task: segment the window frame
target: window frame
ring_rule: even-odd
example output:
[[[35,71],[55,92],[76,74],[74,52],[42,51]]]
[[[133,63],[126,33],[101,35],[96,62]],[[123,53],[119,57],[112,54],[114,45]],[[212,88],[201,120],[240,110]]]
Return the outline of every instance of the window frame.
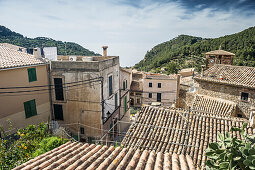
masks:
[[[64,119],[63,106],[62,104],[53,104],[54,120],[55,118],[55,120],[59,120],[63,121]],[[55,106],[61,106],[62,113],[60,114],[62,114],[59,118],[59,114],[57,118],[56,113]]]
[[[23,103],[24,104],[24,108],[25,116],[26,119],[34,116],[38,114],[37,113],[36,103],[35,99],[31,100],[30,100]]]
[[[28,76],[28,81],[31,82],[37,81],[37,79],[36,68],[34,67],[32,68],[27,68]]]
[[[162,83],[158,83],[158,88],[161,88],[162,87]]]
[[[63,81],[63,78],[61,77],[53,77],[54,87],[54,97],[55,101],[65,101],[64,88],[63,83],[64,85]],[[61,83],[62,87],[58,87],[56,86],[60,86],[60,84],[56,84],[55,81],[55,79],[61,79]],[[61,98],[57,97],[60,96],[56,94],[58,94],[57,91],[58,90],[62,91],[62,98],[60,97]]]
[[[245,101],[245,102],[249,101],[249,93],[245,92],[241,92],[241,101]],[[243,96],[243,94],[247,94],[247,96]]]
[[[149,93],[148,96],[150,98],[152,98],[152,93]]]
[[[110,97],[113,93],[113,75],[112,74],[108,76],[108,93]],[[110,82],[110,80],[111,80],[111,81]]]
[[[152,87],[152,82],[149,82],[149,87]]]

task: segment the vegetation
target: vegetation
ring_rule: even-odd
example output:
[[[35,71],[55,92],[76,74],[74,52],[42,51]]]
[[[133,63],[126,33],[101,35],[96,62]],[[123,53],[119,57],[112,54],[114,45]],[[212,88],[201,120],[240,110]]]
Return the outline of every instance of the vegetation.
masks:
[[[3,129],[1,130],[2,138],[0,138],[0,169],[11,169],[41,154],[61,145],[66,142],[67,142],[67,139],[65,139],[57,137],[53,137],[49,134],[48,129],[46,124],[42,123],[37,126],[33,125],[28,126],[24,129],[19,129],[16,134],[12,135],[8,134],[9,133],[4,133]],[[10,130],[12,129],[10,125]]]
[[[44,47],[57,47],[58,53],[58,55],[66,55],[64,54],[71,55],[80,55],[93,56],[97,56],[100,54],[97,54],[75,43],[71,42],[67,42],[57,41],[50,38],[45,37],[29,38],[25,37],[22,35],[18,33],[12,31],[5,27],[0,25],[0,43],[8,43],[16,45],[27,48]]]
[[[225,135],[225,136],[219,133],[218,136],[219,142],[210,143],[209,146],[206,151],[206,155],[209,158],[206,163],[207,167],[207,169],[213,169],[211,170],[217,169],[242,170],[255,169],[255,136],[248,136],[244,129],[248,126],[246,122],[241,129],[239,128],[232,128],[232,131],[239,131],[241,134],[243,140],[239,140],[236,138],[231,137],[228,131]]]
[[[174,73],[178,70],[184,68],[195,67],[198,72],[201,68],[201,65],[205,64],[205,53],[209,51],[216,50],[220,48],[223,50],[229,51],[236,54],[234,60],[234,65],[241,65],[255,67],[255,26],[238,33],[218,38],[210,39],[205,39],[200,37],[196,37],[185,35],[181,35],[169,41],[160,44],[154,47],[149,51],[145,55],[144,59],[134,66],[136,69],[144,71],[161,72],[161,68],[166,68],[166,73]]]

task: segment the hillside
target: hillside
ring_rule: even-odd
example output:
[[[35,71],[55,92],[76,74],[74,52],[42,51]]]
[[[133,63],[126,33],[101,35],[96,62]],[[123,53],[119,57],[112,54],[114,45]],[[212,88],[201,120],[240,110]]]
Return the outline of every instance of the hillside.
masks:
[[[9,29],[5,27],[0,25],[0,43],[8,43],[24,47],[28,48],[41,47],[47,47],[56,46],[58,51],[58,55],[66,55],[64,54],[71,55],[80,55],[91,56],[100,55],[83,47],[78,44],[71,42],[66,42],[66,53],[65,50],[65,43],[61,41],[54,40],[50,38],[45,37],[29,38],[25,37],[22,35],[18,33],[14,32]]]
[[[220,48],[224,50],[229,51],[236,54],[234,61],[234,65],[239,65],[250,66],[255,67],[255,27],[251,27],[241,32],[234,34],[212,39],[205,39],[200,37],[196,37],[185,35],[181,35],[169,41],[160,44],[154,47],[149,51],[145,55],[144,59],[134,66],[136,69],[145,71],[160,72],[161,67],[166,69],[166,73],[173,73],[183,68],[193,67],[194,66],[197,70],[201,70],[201,65],[205,64],[205,53],[209,51],[216,50]]]

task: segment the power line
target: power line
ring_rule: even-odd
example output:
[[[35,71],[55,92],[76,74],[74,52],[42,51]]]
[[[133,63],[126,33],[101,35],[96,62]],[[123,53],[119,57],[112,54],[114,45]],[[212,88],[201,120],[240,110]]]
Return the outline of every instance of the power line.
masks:
[[[50,88],[52,89],[48,88],[47,89],[43,89],[33,90],[19,91],[14,91],[0,92],[0,94],[6,94],[13,93],[11,94],[16,93],[27,93],[34,92],[39,91],[37,92],[51,90],[58,89],[62,89],[60,88]],[[94,80],[92,81],[80,84],[77,84],[68,86],[64,86],[61,88],[68,88],[82,85],[91,83],[99,81],[102,81],[100,80]]]
[[[41,85],[37,86],[22,86],[12,87],[8,87],[0,88],[1,89],[15,89],[18,88],[16,89],[22,88],[20,89],[27,88],[32,88],[43,87],[56,86],[54,85]],[[98,79],[102,79],[102,77],[97,77],[95,78],[84,80],[73,82],[66,83],[62,83],[63,85],[70,84],[79,83],[93,80]]]

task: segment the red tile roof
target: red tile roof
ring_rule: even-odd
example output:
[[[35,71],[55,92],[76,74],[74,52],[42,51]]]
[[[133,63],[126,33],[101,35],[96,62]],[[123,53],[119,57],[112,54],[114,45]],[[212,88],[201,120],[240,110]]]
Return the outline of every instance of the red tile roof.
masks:
[[[247,120],[238,118],[223,116],[221,115],[196,112],[189,112],[186,110],[170,108],[144,106],[136,116],[136,120],[130,127],[125,137],[122,142],[122,147],[144,150],[173,154],[173,153],[186,155],[186,154],[191,156],[195,165],[204,169],[206,160],[205,151],[209,143],[217,141],[217,134],[220,133],[230,132],[233,137],[241,138],[240,132],[231,132],[231,126],[242,127],[243,122],[247,122]],[[247,127],[246,131],[250,134],[253,134],[253,128]]]
[[[194,78],[195,80],[206,81],[212,82],[225,84],[243,87],[252,88],[254,89],[255,87],[255,68],[253,67],[240,66],[226,65],[220,64],[216,64],[214,65],[204,72],[204,75],[198,75]]]
[[[138,149],[138,150],[123,148],[119,147],[115,148],[112,146],[107,147],[107,146],[98,145],[90,144],[74,143],[68,142],[55,149],[37,157],[13,169],[16,170],[26,170],[31,169],[35,170],[42,169],[47,170],[56,169],[63,170],[61,169],[72,170],[74,169],[79,170],[83,169],[92,170],[96,169],[98,170],[113,169],[120,170],[125,169],[130,170],[137,169],[141,170],[164,169],[168,170],[187,169],[194,170],[195,168],[193,164],[190,156],[179,155],[175,154],[171,155],[168,153],[156,153],[153,151],[150,152],[146,150],[142,151]]]
[[[0,44],[0,69],[4,69],[8,68],[26,66],[33,65],[44,64],[44,62],[34,57],[33,55],[25,53],[25,52],[18,51],[18,50],[11,47],[6,46],[6,44]]]

